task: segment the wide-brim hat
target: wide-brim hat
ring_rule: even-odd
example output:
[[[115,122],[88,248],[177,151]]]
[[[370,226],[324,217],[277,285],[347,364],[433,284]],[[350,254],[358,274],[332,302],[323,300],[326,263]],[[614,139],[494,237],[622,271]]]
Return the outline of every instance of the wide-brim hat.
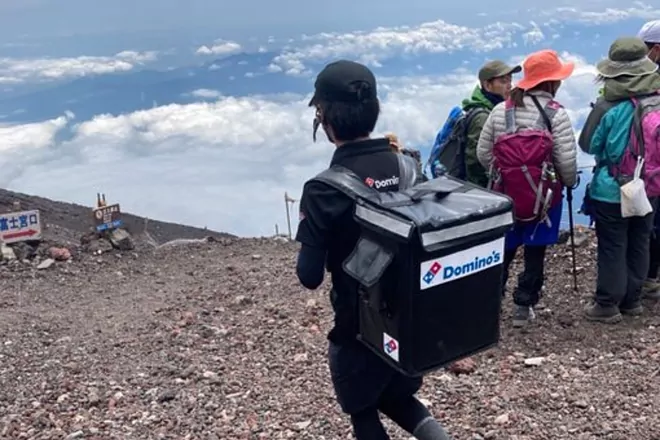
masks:
[[[628,76],[645,76],[653,73],[658,70],[658,65],[647,57],[648,50],[647,46],[640,38],[632,37],[623,37],[614,41],[609,50],[608,58],[600,61],[596,67],[599,74],[606,78],[614,78],[625,75]]]
[[[544,82],[551,81],[561,81],[566,79],[572,75],[576,65],[572,62],[563,63],[556,52],[548,49],[536,52],[528,56],[523,63],[523,77],[515,86],[521,89],[529,90]]]

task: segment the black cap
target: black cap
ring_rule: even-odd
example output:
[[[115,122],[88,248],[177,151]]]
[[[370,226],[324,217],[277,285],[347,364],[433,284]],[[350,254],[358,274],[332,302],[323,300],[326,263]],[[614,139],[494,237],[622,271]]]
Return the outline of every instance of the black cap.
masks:
[[[309,106],[315,105],[318,101],[335,102],[363,102],[377,97],[377,89],[375,76],[367,67],[359,63],[347,60],[341,60],[328,64],[318,75],[315,82],[315,91],[314,95],[310,101]]]

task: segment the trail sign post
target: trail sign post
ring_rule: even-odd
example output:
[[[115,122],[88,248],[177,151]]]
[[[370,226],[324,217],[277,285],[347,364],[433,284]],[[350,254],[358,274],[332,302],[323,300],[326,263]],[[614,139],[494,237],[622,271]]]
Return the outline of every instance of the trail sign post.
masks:
[[[107,231],[118,228],[122,225],[120,206],[119,204],[112,204],[114,205],[103,206],[93,210],[96,231],[99,232]]]
[[[41,239],[42,233],[40,214],[38,210],[31,210],[27,211],[20,211],[0,214],[0,242],[7,244],[24,241]]]
[[[288,237],[291,241],[292,237],[292,234],[290,216],[290,208],[296,201],[295,199],[291,198],[288,194],[288,192],[285,192],[284,197],[286,209],[287,222],[288,230]]]
[[[97,193],[97,199],[96,208],[92,210],[95,222],[95,227],[97,232],[109,231],[122,226],[121,213],[119,204],[107,205],[105,194]]]

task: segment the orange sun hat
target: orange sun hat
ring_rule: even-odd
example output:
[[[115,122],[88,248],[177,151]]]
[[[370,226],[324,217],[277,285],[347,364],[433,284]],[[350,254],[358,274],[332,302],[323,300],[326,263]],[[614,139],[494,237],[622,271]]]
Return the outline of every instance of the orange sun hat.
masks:
[[[533,88],[539,84],[548,81],[557,81],[564,80],[572,75],[576,65],[572,62],[562,63],[556,51],[547,49],[530,54],[522,64],[523,68],[523,78],[517,83],[516,87],[524,90],[528,90]]]

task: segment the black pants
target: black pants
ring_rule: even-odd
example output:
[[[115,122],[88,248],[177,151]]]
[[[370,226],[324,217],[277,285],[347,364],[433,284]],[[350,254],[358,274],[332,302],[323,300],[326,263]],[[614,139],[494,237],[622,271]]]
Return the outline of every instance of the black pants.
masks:
[[[384,400],[379,403],[378,407],[369,408],[350,416],[355,436],[357,440],[391,440],[385,429],[380,419],[379,412],[384,414],[409,434],[412,435],[422,421],[432,416],[423,404],[418,399],[413,396],[406,398],[393,401]]]
[[[379,411],[386,415],[410,434],[420,422],[431,415],[425,407],[414,396],[422,384],[422,378],[409,378],[394,370],[381,359],[358,341],[342,341],[342,343],[330,343],[329,350],[330,372],[337,399],[343,411],[350,415],[357,440],[388,440],[389,438],[379,418]]]
[[[653,212],[644,217],[622,218],[620,204],[602,202],[594,200],[593,203],[596,220],[596,233],[598,242],[597,253],[598,266],[597,285],[595,297],[596,302],[602,306],[629,306],[639,301],[643,282],[649,271],[650,249],[650,242],[653,223]],[[651,204],[657,205],[654,199]]]
[[[518,275],[518,284],[514,292],[514,304],[522,306],[534,306],[538,303],[544,280],[544,263],[546,246],[534,246],[524,245],[524,271]],[[505,250],[503,266],[503,290],[509,276],[509,267],[515,256],[517,248]]]
[[[658,272],[660,268],[660,230],[656,230],[652,231],[650,242],[650,250],[649,254],[650,258],[649,269],[647,276],[647,278],[652,279],[656,279],[658,276]],[[658,219],[655,219],[654,223],[657,225]],[[656,210],[654,214],[655,216],[659,215]]]

